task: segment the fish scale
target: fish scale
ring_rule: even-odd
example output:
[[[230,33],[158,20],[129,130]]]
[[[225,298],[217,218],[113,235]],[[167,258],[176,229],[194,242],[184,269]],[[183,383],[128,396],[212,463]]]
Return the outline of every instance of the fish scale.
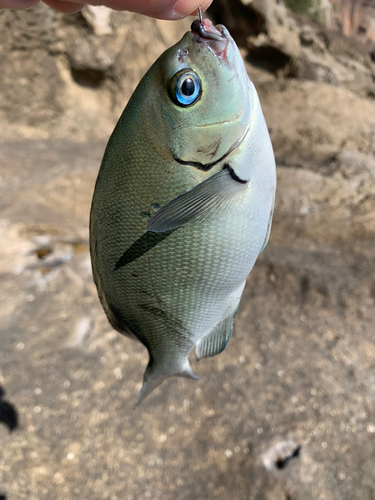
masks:
[[[138,403],[165,379],[173,375],[195,378],[187,358],[195,346],[198,359],[216,355],[224,349],[232,332],[233,322],[247,277],[268,238],[271,222],[276,185],[274,156],[268,132],[254,86],[248,78],[238,49],[225,27],[212,25],[207,19],[201,25],[193,23],[192,30],[158,59],[139,84],[123,113],[108,143],[96,184],[90,218],[90,243],[94,279],[104,308],[113,327],[122,333],[142,342],[148,350],[150,357]],[[184,88],[193,90],[191,103],[188,95],[180,96]],[[182,85],[187,78],[190,85]]]

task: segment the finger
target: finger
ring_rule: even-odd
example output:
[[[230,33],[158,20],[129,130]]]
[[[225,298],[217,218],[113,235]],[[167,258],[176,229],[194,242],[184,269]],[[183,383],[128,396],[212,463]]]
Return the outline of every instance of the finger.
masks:
[[[7,8],[7,9],[18,10],[23,10],[32,7],[37,4],[39,0],[0,0],[0,9]]]
[[[201,7],[203,13],[209,6],[210,6],[213,0],[178,0],[174,7],[174,9],[181,17],[185,17],[193,14],[197,14],[198,10],[198,7]]]
[[[85,5],[84,3],[80,3],[76,2],[61,0],[43,0],[44,3],[53,9],[59,12],[67,14],[72,14],[77,12],[81,10]]]
[[[158,0],[104,0],[104,4],[109,7],[116,10],[126,10],[161,19],[166,19],[170,20],[183,18],[196,11],[200,5],[204,11],[212,2],[212,0]],[[103,0],[90,0],[89,4],[103,3]]]

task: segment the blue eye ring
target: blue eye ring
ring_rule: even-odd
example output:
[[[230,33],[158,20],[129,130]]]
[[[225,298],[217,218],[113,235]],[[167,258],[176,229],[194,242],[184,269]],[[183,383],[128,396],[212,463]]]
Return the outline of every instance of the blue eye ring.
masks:
[[[191,70],[184,69],[176,73],[172,78],[169,84],[169,93],[172,101],[179,106],[184,107],[191,106],[197,102],[201,96],[202,90],[201,82],[198,76]]]

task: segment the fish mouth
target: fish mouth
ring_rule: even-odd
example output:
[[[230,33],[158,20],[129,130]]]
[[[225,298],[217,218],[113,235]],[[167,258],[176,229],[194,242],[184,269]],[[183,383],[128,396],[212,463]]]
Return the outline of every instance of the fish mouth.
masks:
[[[191,31],[197,41],[206,45],[220,58],[227,63],[227,51],[229,43],[229,34],[226,28],[222,25],[214,26],[212,22],[208,19],[204,19],[202,22],[198,19],[191,24]]]

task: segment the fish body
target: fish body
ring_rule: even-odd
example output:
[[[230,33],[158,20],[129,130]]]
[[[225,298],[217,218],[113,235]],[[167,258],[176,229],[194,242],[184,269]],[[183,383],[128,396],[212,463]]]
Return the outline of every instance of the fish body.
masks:
[[[267,243],[271,225],[276,183],[274,154],[256,90],[248,77],[238,48],[225,27],[213,25],[206,19],[203,24],[196,21],[182,40],[162,54],[142,79],[128,103],[107,145],[95,188],[90,219],[90,245],[94,278],[102,304],[110,322],[116,330],[143,343],[148,350],[150,357],[138,403],[166,378],[174,375],[195,378],[187,358],[195,346],[198,359],[215,355],[223,350],[232,332],[233,322],[247,278],[259,254]]]

